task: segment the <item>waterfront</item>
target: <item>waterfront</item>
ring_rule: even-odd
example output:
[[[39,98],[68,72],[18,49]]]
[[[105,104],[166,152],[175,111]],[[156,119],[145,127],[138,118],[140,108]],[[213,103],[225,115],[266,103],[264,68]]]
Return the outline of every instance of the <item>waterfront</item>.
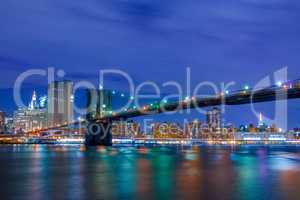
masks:
[[[300,146],[259,146],[255,145],[229,146],[210,146],[206,145],[198,146],[158,146],[154,147],[136,146],[121,146],[86,148],[81,145],[0,145],[0,160],[1,164],[0,177],[0,194],[7,199],[123,199],[237,199],[299,199],[300,177]]]

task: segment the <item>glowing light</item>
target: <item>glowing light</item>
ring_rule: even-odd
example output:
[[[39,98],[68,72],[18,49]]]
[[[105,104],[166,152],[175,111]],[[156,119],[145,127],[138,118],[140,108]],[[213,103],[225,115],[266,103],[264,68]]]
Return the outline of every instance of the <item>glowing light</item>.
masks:
[[[236,141],[232,140],[231,139],[230,144],[236,144]]]
[[[63,143],[74,142],[79,143],[83,143],[84,141],[84,139],[82,138],[61,138],[63,139],[58,139],[58,142]]]
[[[121,96],[122,97],[126,96],[122,93]]]
[[[282,82],[280,81],[279,81],[275,84],[279,87],[283,86],[282,85]]]
[[[229,94],[229,90],[226,90],[225,93],[226,94],[228,95]]]
[[[259,115],[259,122],[263,122],[263,117],[261,112]]]
[[[104,108],[106,108],[106,105],[104,104],[101,106]]]
[[[113,89],[112,94],[116,94],[116,91],[114,90]]]
[[[185,99],[187,101],[191,98],[188,96],[186,96]]]
[[[134,100],[134,96],[130,96],[130,99],[133,100]]]
[[[268,139],[270,141],[284,141],[287,139],[283,136],[279,135],[280,136],[274,135],[270,135]]]
[[[165,100],[164,98],[163,103],[167,103],[168,102],[166,98]]]
[[[249,90],[249,86],[247,84],[244,88],[245,90]]]
[[[243,140],[257,141],[261,140],[261,138],[259,137],[244,137]]]
[[[40,103],[40,107],[43,108],[46,106],[47,98],[47,96],[43,96],[39,98]]]

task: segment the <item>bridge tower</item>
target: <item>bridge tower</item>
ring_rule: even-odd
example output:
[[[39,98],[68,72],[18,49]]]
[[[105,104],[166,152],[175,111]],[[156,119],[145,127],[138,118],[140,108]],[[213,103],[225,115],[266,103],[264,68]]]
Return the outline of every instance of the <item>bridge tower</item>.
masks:
[[[98,145],[111,146],[112,144],[112,121],[109,119],[102,119],[106,114],[112,110],[112,96],[111,91],[107,90],[99,89],[100,90],[94,89],[87,89],[87,112],[86,117],[87,121],[87,125],[85,137],[85,144],[88,146],[94,146]]]
[[[112,122],[109,120],[105,120],[103,121],[91,122],[87,125],[87,129],[85,135],[85,145],[88,146],[95,146],[99,145],[108,146],[112,146]]]

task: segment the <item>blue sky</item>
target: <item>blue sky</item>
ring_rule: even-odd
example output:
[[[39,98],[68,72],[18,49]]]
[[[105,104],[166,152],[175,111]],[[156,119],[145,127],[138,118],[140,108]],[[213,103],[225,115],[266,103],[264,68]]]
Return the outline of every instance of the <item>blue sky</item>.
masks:
[[[97,81],[97,73],[100,69],[109,68],[120,69],[130,74],[138,84],[149,79],[159,84],[171,80],[184,83],[185,79],[184,74],[187,65],[192,69],[192,87],[202,81],[211,81],[217,84],[232,81],[237,83],[236,88],[242,87],[245,83],[252,85],[266,76],[287,65],[290,79],[300,78],[299,58],[300,46],[300,2],[289,0],[245,0],[235,1],[205,0],[201,1],[191,0],[184,1],[180,0],[165,1],[153,0],[104,0],[100,1],[92,0],[87,1],[53,0],[28,1],[6,0],[1,3],[0,14],[0,83],[1,92],[0,109],[10,112],[14,106],[11,102],[11,89],[17,76],[28,69],[54,67],[65,70],[68,79],[76,81],[85,80]],[[225,117],[237,123],[242,123],[240,113],[248,113],[243,119],[251,121],[256,120],[246,106],[231,108],[233,113],[228,113]],[[298,126],[298,101],[291,101],[290,106],[290,126]],[[27,81],[24,87],[30,91],[35,87],[45,87],[44,79],[36,78]],[[126,90],[123,82],[116,79],[109,79],[107,85],[111,88]],[[272,114],[272,104],[262,104],[262,109],[269,108],[264,112]]]

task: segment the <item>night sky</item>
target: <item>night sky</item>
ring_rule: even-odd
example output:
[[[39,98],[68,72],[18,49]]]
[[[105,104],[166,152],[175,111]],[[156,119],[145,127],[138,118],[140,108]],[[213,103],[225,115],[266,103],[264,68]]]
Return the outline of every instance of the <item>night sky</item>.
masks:
[[[295,79],[300,78],[300,23],[300,2],[293,0],[243,0],[237,1],[205,0],[201,1],[193,0],[171,0],[167,1],[157,0],[91,0],[87,1],[59,0],[22,1],[12,0],[1,1],[0,12],[0,108],[10,114],[15,108],[12,98],[12,89],[17,76],[28,69],[53,67],[64,70],[67,78],[75,81],[88,80],[96,83],[98,78],[97,74],[100,69],[121,69],[132,76],[136,84],[146,81],[153,81],[160,85],[167,81],[177,81],[185,85],[185,67],[190,67],[192,71],[192,87],[202,81],[211,81],[218,85],[222,82],[236,81],[235,89],[241,88],[246,84],[253,85],[266,76],[272,76],[275,71],[288,66],[288,79]],[[243,123],[256,123],[258,119],[251,113],[249,105],[228,107],[224,116],[226,122],[233,122],[237,125]],[[34,88],[41,93],[45,92],[46,80],[40,77],[32,77],[26,81],[23,87],[24,99],[28,99]],[[299,100],[289,101],[289,127],[300,126]],[[104,85],[110,89],[115,89],[126,92],[124,80],[111,76]],[[271,118],[274,111],[272,103],[264,103],[256,106],[258,110]],[[181,120],[179,115],[167,116],[161,115],[154,120]],[[204,119],[203,115],[193,112],[188,118],[198,117]],[[163,90],[166,94],[171,91]]]

